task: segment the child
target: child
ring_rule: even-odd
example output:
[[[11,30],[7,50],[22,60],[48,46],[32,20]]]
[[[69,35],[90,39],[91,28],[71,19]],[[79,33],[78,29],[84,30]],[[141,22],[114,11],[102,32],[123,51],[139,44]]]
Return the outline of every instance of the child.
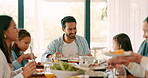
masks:
[[[113,47],[114,51],[117,50],[124,49],[124,51],[133,51],[130,39],[131,38],[127,37],[129,36],[123,33],[119,33],[121,34],[117,34],[117,35],[113,37]]]
[[[124,33],[122,33],[115,35],[113,38],[113,49],[114,51],[122,49],[125,51],[133,51],[130,39],[131,38],[127,37],[129,36]],[[121,65],[122,68],[122,65],[118,64],[117,67],[118,69]],[[128,70],[126,70],[126,74],[130,74]]]
[[[26,54],[22,53],[25,52],[28,48],[31,41],[31,37],[29,32],[28,32],[24,29],[20,29],[18,35],[18,40],[14,42],[13,46],[12,47],[12,59],[13,63],[12,61],[13,66],[13,70],[16,70],[20,68],[21,67],[23,67],[29,62],[26,60],[31,59],[30,54]]]

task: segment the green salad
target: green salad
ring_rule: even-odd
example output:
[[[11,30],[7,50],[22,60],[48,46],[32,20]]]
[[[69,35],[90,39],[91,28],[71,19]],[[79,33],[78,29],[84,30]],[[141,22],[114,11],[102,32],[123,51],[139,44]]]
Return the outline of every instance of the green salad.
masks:
[[[81,71],[82,73],[82,70],[81,70],[77,68],[76,68],[70,64],[66,63],[68,62],[58,61],[59,62],[52,65],[54,66],[49,67],[53,70],[57,70],[66,71]]]

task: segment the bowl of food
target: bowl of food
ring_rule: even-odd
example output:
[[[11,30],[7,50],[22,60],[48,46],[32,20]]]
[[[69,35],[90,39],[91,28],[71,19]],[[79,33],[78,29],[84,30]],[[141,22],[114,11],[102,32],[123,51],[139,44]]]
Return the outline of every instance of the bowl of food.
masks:
[[[51,71],[51,73],[52,73],[58,78],[62,78],[74,76],[78,75],[85,72],[82,71],[84,70],[79,70],[81,69],[76,68],[70,64],[66,62],[60,61],[59,60],[57,64],[56,62],[53,66],[50,67]]]
[[[73,77],[72,76],[80,75],[79,74],[79,72],[75,71],[68,71],[56,70],[51,70],[52,73],[58,78]]]

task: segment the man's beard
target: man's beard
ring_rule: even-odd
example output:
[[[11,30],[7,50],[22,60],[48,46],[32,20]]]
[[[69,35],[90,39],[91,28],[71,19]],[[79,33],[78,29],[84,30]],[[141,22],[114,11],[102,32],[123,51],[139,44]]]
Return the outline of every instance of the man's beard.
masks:
[[[71,39],[75,39],[75,35],[74,37],[70,37],[69,35],[74,34],[76,34],[76,32],[74,33],[72,33],[68,35],[69,34],[66,34],[67,37]]]

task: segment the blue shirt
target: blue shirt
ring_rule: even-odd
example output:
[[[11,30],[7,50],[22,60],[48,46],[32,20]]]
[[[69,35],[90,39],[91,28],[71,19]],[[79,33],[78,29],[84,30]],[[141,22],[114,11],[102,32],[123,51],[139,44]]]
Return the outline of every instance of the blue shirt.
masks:
[[[17,60],[18,58],[13,50],[12,51],[12,60],[13,70],[17,70],[18,69],[25,66],[25,65],[29,62],[25,60],[21,60],[23,61],[19,64]]]
[[[47,47],[47,48],[46,52],[42,54],[42,60],[45,59],[48,54],[53,54],[58,51],[59,52],[63,53],[62,52],[62,47],[64,43],[63,39],[64,35],[52,41]],[[76,48],[77,46],[78,53],[82,54],[80,55],[85,55],[89,53],[90,53],[90,51],[88,45],[88,44],[85,38],[77,35],[75,37],[75,41],[77,45]]]
[[[144,56],[148,56],[148,44],[147,40],[144,40],[141,45],[138,52],[139,53]]]

